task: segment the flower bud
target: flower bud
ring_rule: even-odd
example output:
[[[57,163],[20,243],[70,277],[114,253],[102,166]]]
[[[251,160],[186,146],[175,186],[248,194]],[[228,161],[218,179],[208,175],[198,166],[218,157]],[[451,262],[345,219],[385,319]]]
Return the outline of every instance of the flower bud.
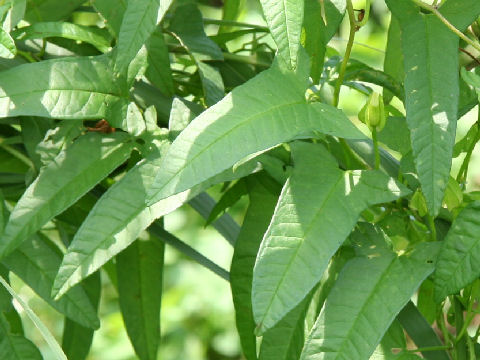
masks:
[[[380,94],[376,92],[372,92],[368,98],[366,103],[358,115],[359,119],[364,123],[372,130],[377,127],[377,131],[381,131],[385,125],[386,120],[386,116],[384,107],[383,98]]]

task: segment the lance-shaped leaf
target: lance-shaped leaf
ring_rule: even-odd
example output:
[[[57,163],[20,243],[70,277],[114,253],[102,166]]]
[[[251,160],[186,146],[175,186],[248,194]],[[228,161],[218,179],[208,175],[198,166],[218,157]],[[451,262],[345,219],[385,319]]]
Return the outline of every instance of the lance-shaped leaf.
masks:
[[[335,160],[323,146],[307,143],[298,142],[291,144],[295,165],[291,176],[284,186],[272,220],[262,242],[254,270],[253,291],[253,309],[259,335],[272,327],[300,302],[320,280],[331,258],[352,230],[362,211],[374,204],[392,201],[409,192],[405,187],[378,171],[359,171],[345,172],[339,169]]]
[[[387,43],[385,51],[384,66],[384,72],[392,77],[396,80],[402,83],[405,75],[404,73],[403,56],[401,44],[401,31],[399,22],[396,18],[392,16],[388,31]],[[389,103],[394,95],[391,91],[384,89],[383,93],[385,103]]]
[[[21,335],[11,333],[8,322],[4,317],[3,314],[0,314],[0,352],[3,360],[42,360],[42,355],[36,346],[30,341]]]
[[[147,60],[148,65],[145,74],[149,81],[158,88],[165,94],[168,96],[172,96],[175,92],[170,64],[169,54],[167,45],[164,40],[164,36],[161,28],[159,26],[153,33],[146,44],[147,52],[148,53]]]
[[[16,205],[11,215],[0,244],[0,258],[14,250],[20,243],[28,238],[37,231],[51,219],[65,210],[129,157],[133,145],[127,133],[116,133],[109,135],[90,133],[79,138],[74,144],[58,155],[55,159],[42,169],[36,180],[29,186]]]
[[[127,7],[123,17],[118,38],[117,53],[115,65],[115,69],[119,72],[123,72],[127,67],[131,60],[136,56],[138,52],[148,39],[155,29],[157,24],[161,21],[173,0],[128,0]]]
[[[30,26],[20,28],[13,32],[12,36],[18,40],[37,39],[41,39],[51,37],[60,37],[88,43],[92,45],[102,52],[107,52],[110,48],[111,39],[108,32],[94,27],[88,27],[66,22],[43,22],[33,24]]]
[[[148,159],[139,163],[133,168],[119,181],[112,186],[97,202],[76,234],[65,255],[53,287],[53,295],[60,297],[71,287],[95,271],[134,241],[154,220],[163,216],[176,209],[215,183],[232,180],[244,176],[254,171],[255,163],[246,164],[243,168],[236,171],[228,170],[190,190],[178,194],[147,207],[146,202],[146,189],[152,185],[154,174],[160,171],[161,155],[165,153],[168,148],[168,142],[164,142],[160,149],[160,154],[155,154],[152,159]]]
[[[252,309],[251,300],[252,283],[255,260],[263,235],[268,227],[272,215],[278,198],[279,189],[272,192],[272,181],[265,174],[247,178],[247,184],[249,191],[250,203],[239,235],[236,242],[230,270],[230,281],[236,317],[236,324],[244,354],[247,360],[255,360],[257,357],[256,346],[256,339],[254,334],[255,326]],[[273,190],[279,186],[273,183]]]
[[[434,284],[434,291],[435,301],[440,302],[447,296],[456,293],[480,276],[480,270],[478,266],[480,259],[480,239],[478,235],[480,232],[480,202],[476,201],[471,203],[460,212],[453,223],[444,241],[439,255],[435,273]]]
[[[438,244],[432,244],[422,243],[413,252],[399,257],[394,253],[370,257],[359,257],[352,260],[345,266],[327,299],[323,308],[306,342],[300,360],[367,359],[371,355],[396,316],[409,300],[421,283],[434,269],[434,263]]]
[[[47,242],[48,240],[36,235],[23,244],[10,255],[3,259],[2,263],[11,271],[19,277],[43,299],[55,309],[69,318],[88,328],[95,329],[99,327],[99,322],[96,311],[82,287],[78,286],[72,289],[61,300],[55,301],[51,298],[51,289],[62,258],[60,251]]]
[[[455,137],[459,91],[458,62],[458,37],[454,34],[433,14],[425,15],[420,13],[419,8],[411,2],[405,1],[386,0],[387,4],[400,23],[402,35],[402,45],[404,57],[405,77],[405,103],[415,165],[430,214],[436,216],[441,206],[444,193],[450,175],[451,161]]]
[[[291,69],[295,69],[297,65],[297,58],[300,45],[300,38],[303,20],[304,10],[304,0],[261,0],[263,10],[268,26],[278,48],[278,54],[285,64]]]
[[[116,38],[118,38],[124,14],[126,10],[127,6],[127,0],[93,0],[92,3],[94,7],[106,21],[105,25],[111,32]]]
[[[0,78],[0,117],[23,116],[27,115],[61,119],[96,119],[103,118],[109,114],[109,109],[118,103],[127,103],[128,90],[125,86],[125,81],[120,78],[112,77],[111,62],[109,55],[95,57],[83,57],[79,58],[71,57],[38,62],[21,65],[2,72]]]
[[[157,360],[157,353],[160,337],[160,310],[162,291],[164,243],[155,238],[145,240],[139,239],[122,252],[116,258],[119,298],[120,307],[128,335],[138,356],[142,360]]]
[[[273,67],[235,89],[217,104],[204,112],[191,122],[172,144],[161,165],[162,171],[158,173],[152,186],[148,191],[150,204],[162,199],[190,188],[229,167],[251,154],[268,149],[278,144],[295,138],[312,136],[316,131],[345,138],[360,138],[364,137],[341,111],[325,104],[319,103],[307,104],[305,99],[306,75],[309,70],[309,65],[305,63],[298,66],[299,74],[284,70],[276,63]]]
[[[74,321],[70,320],[69,318],[65,318],[62,340],[62,347],[69,360],[85,360],[90,350],[94,334],[94,330],[83,326]],[[82,286],[85,290],[88,297],[94,308],[97,309],[99,304],[101,289],[101,285],[100,272],[98,272],[83,281]]]

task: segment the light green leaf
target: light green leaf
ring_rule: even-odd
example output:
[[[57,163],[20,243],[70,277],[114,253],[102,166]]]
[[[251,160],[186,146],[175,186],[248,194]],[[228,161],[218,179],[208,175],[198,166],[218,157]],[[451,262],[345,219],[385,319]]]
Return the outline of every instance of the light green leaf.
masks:
[[[84,26],[66,22],[42,22],[33,24],[30,26],[20,28],[13,32],[12,36],[18,40],[37,39],[42,39],[52,37],[60,37],[83,42],[91,44],[100,51],[105,53],[111,49],[110,45],[111,39],[108,32],[94,27]]]
[[[3,259],[2,263],[11,271],[19,277],[43,299],[56,310],[86,327],[93,329],[97,329],[100,324],[95,310],[82,287],[77,286],[66,294],[65,297],[55,302],[50,295],[55,276],[60,265],[62,257],[60,251],[46,240],[38,235],[36,235],[25,242],[16,250],[10,255]]]
[[[274,210],[277,201],[279,190],[272,192],[271,180],[266,176],[260,174],[246,179],[249,190],[250,203],[239,235],[236,242],[230,270],[230,282],[236,317],[236,325],[239,334],[243,352],[247,360],[257,360],[256,339],[254,334],[255,324],[253,317],[251,301],[251,297],[253,270],[258,249],[260,245],[261,239],[267,228]]]
[[[452,155],[455,137],[459,94],[458,63],[458,37],[454,34],[433,14],[426,15],[420,13],[419,8],[408,1],[387,0],[386,2],[393,14],[399,20],[402,33],[402,46],[404,55],[405,77],[405,85],[407,121],[410,131],[414,160],[420,183],[427,202],[429,212],[432,216],[436,216],[441,206],[450,173]]]
[[[118,38],[124,14],[127,8],[127,0],[92,0],[92,4],[105,20],[105,25],[112,33],[116,38]]]
[[[360,138],[364,137],[341,111],[322,103],[307,104],[304,96],[306,87],[304,73],[300,76],[288,71],[283,71],[276,63],[272,68],[260,74],[243,85],[236,88],[221,101],[198,116],[175,140],[161,163],[162,171],[158,173],[153,184],[148,190],[150,204],[190,188],[229,167],[251,154],[268,149],[278,144],[296,138],[313,136],[316,131],[346,138]],[[298,70],[308,72],[308,64],[299,65]],[[221,154],[221,156],[212,156],[212,154]]]
[[[82,0],[71,0],[67,1],[63,0],[27,0],[27,7],[25,16],[25,20],[31,23],[43,21],[57,21],[66,19],[75,9],[82,5],[86,1]]]
[[[64,294],[68,289],[99,268],[134,241],[154,220],[163,216],[176,209],[205,189],[216,183],[242,177],[253,171],[252,164],[248,164],[235,172],[228,170],[214,178],[201,184],[197,187],[149,206],[145,205],[146,197],[146,190],[153,181],[153,175],[160,171],[161,155],[165,153],[168,147],[168,142],[166,141],[161,144],[160,154],[154,154],[151,159],[144,160],[131,169],[123,178],[112,186],[97,202],[76,234],[64,258],[53,287],[53,295],[58,298]]]
[[[247,4],[247,0],[225,0],[224,2],[222,19],[229,21],[237,21],[244,13],[245,15],[245,11]],[[218,32],[219,34],[233,31],[232,30],[231,26],[221,25]]]
[[[359,257],[352,260],[345,266],[327,299],[323,308],[306,342],[302,353],[301,360],[353,359],[367,359],[371,355],[396,316],[409,300],[423,280],[434,270],[435,253],[438,249],[437,244],[422,243],[412,253],[399,257],[393,253],[375,257]]]
[[[94,334],[94,330],[83,326],[65,317],[62,341],[62,347],[69,360],[85,360],[90,350]],[[98,272],[83,281],[82,286],[86,291],[87,295],[95,309],[98,309],[99,301],[100,300],[101,284],[100,273]]]
[[[188,52],[192,57],[197,65],[202,84],[206,104],[210,106],[218,102],[224,95],[224,87],[222,78],[218,70],[214,67],[203,62],[205,60],[223,60],[223,55],[218,45],[214,42],[205,34],[202,15],[196,4],[191,3],[187,3],[176,8],[170,23],[168,30],[180,43]]]
[[[6,31],[1,27],[0,28],[0,57],[8,59],[11,59],[15,57],[17,52],[16,46],[14,41],[8,32]]]
[[[292,175],[284,186],[272,220],[263,240],[254,270],[253,291],[253,307],[258,333],[261,334],[273,326],[300,302],[320,280],[331,258],[349,234],[363,211],[370,205],[391,201],[410,193],[405,187],[378,171],[341,171],[331,154],[322,146],[309,143],[299,142],[291,144],[295,164]]]
[[[73,145],[62,152],[51,162],[43,168],[35,181],[29,186],[16,205],[11,215],[0,245],[0,257],[5,256],[16,248],[20,243],[28,238],[37,231],[51,219],[65,210],[129,157],[133,144],[127,134],[123,133],[104,134],[90,133],[79,138]]]
[[[300,39],[304,13],[304,0],[260,0],[268,26],[278,48],[278,53],[283,62],[291,69],[295,69],[297,65],[297,60],[300,43]]]
[[[35,63],[21,65],[2,72],[0,76],[0,117],[23,116],[27,115],[53,118],[58,119],[100,119],[105,117],[109,114],[116,103],[127,104],[128,89],[123,78],[113,77],[112,73],[110,56],[104,55],[96,57],[72,57],[43,61]]]
[[[7,290],[18,303],[21,308],[25,311],[27,315],[38,329],[50,348],[56,360],[68,360],[61,348],[53,336],[45,325],[38,317],[23,299],[18,295],[15,292],[4,279],[0,275],[0,282]]]
[[[168,127],[169,131],[169,139],[173,141],[186,127],[196,116],[197,114],[201,112],[202,108],[197,108],[193,109],[189,105],[187,101],[182,98],[175,97],[172,102],[172,106],[170,114]]]
[[[118,38],[117,53],[115,65],[116,71],[121,73],[126,69],[128,65],[148,39],[155,29],[157,24],[161,21],[173,0],[129,0],[127,3],[127,8],[123,17]]]
[[[434,284],[435,285],[434,292],[435,302],[441,302],[448,295],[454,294],[475,280],[480,274],[480,270],[477,265],[480,260],[480,239],[478,235],[480,232],[480,202],[476,201],[467,205],[458,215],[454,221],[443,243],[438,259],[435,273]]]
[[[138,239],[116,257],[119,299],[120,307],[128,335],[138,356],[142,360],[156,360],[160,337],[160,310],[162,290],[164,244],[157,239],[151,238],[147,240]]]

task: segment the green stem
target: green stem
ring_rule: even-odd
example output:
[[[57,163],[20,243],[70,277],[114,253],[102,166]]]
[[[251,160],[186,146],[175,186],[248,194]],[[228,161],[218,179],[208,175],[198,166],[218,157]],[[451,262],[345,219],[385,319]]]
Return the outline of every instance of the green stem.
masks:
[[[434,218],[430,215],[428,213],[427,218],[428,216],[428,221],[431,233],[431,239],[432,241],[436,241],[437,240],[436,229],[434,221]]]
[[[263,26],[254,24],[247,23],[228,20],[223,20],[207,18],[203,19],[204,24],[221,25],[225,26],[238,27],[257,29],[260,32],[269,32],[269,31],[268,27]]]
[[[480,139],[480,110],[479,113],[479,118],[475,124],[474,125],[477,129],[475,136],[469,146],[467,150],[467,153],[457,175],[457,179],[456,179],[459,184],[461,184],[466,181],[468,172],[468,168],[473,151],[477,143]]]
[[[471,338],[467,336],[467,341],[469,356],[469,360],[476,360],[476,357],[474,344]]]
[[[372,0],[366,0],[365,3],[364,15],[363,19],[359,22],[356,22],[356,26],[359,27],[360,27],[364,26],[367,22],[369,18],[370,10],[370,1]]]
[[[458,330],[463,328],[464,321],[462,304],[460,302],[457,296],[453,296],[453,301],[455,316],[455,325]],[[467,345],[466,340],[463,336],[459,339],[455,339],[455,352],[457,360],[468,360],[467,355]]]
[[[259,61],[253,56],[244,56],[235,54],[227,53],[224,52],[223,55],[224,59],[239,62],[256,66],[268,68],[272,64],[270,64],[266,62]]]
[[[33,63],[37,62],[32,55],[28,52],[22,51],[17,49],[17,54],[21,56],[27,60],[28,62]]]
[[[430,347],[425,347],[409,350],[405,350],[409,353],[425,352],[434,351],[442,351],[451,349],[451,347],[447,346],[432,346]]]
[[[26,156],[21,152],[17,150],[13,147],[4,143],[0,143],[0,148],[1,148],[12,155],[25,164],[32,169],[34,169],[35,168],[33,162]]]
[[[412,0],[413,2],[422,8],[431,12],[454,33],[458,36],[463,40],[472,46],[479,51],[480,51],[480,43],[477,42],[472,40],[466,36],[459,30],[448,21],[438,10],[436,6],[430,5],[420,0]]]
[[[351,0],[347,0],[347,9],[349,17],[350,28],[349,37],[344,55],[339,72],[338,78],[336,82],[334,92],[333,99],[333,103],[334,107],[338,107],[340,90],[341,86],[342,86],[348,62],[351,54],[355,36],[356,30],[356,24],[354,11],[353,6]]]
[[[375,168],[377,171],[380,167],[380,157],[378,144],[377,135],[377,129],[378,128],[374,127],[372,129],[372,137],[374,149],[375,159]]]

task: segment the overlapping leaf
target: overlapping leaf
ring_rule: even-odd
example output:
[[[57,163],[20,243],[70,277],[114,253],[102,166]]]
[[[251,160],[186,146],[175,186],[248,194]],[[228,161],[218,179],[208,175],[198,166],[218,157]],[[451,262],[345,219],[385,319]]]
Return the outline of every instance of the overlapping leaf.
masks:
[[[361,212],[370,205],[394,200],[409,193],[405,187],[378,171],[361,171],[345,172],[338,169],[337,163],[323,146],[299,142],[291,145],[295,164],[293,172],[283,189],[271,223],[262,243],[254,270],[253,291],[253,308],[258,332],[262,333],[272,327],[300,302],[320,280],[331,258],[353,228]]]
[[[448,295],[456,293],[480,276],[480,272],[478,265],[480,258],[480,239],[478,235],[480,232],[480,202],[473,202],[461,211],[455,220],[446,237],[439,255],[436,269],[434,282],[435,286],[435,301],[440,302]]]
[[[92,4],[97,11],[99,12],[106,22],[106,27],[118,38],[124,14],[127,8],[127,0],[93,0]]]
[[[297,59],[300,46],[300,38],[304,12],[304,0],[261,0],[263,11],[272,35],[277,45],[279,56],[290,69],[295,69],[297,65]]]
[[[67,18],[73,11],[85,2],[82,0],[71,0],[67,1],[63,0],[27,0],[27,6],[25,16],[25,20],[31,23],[41,21],[54,21],[63,20]]]
[[[345,266],[327,299],[325,304],[307,340],[300,360],[341,359],[367,359],[373,352],[397,314],[407,302],[421,283],[434,269],[435,254],[438,249],[438,244],[427,244],[423,243],[412,253],[399,257],[393,253],[384,253],[380,256],[364,257],[358,257],[352,260]]]
[[[16,205],[11,215],[0,243],[0,258],[13,251],[22,241],[27,239],[55,216],[59,214],[71,205],[100,181],[119,165],[127,159],[132,149],[133,145],[128,135],[124,133],[116,133],[103,136],[94,132],[81,137],[70,147],[60,154],[42,170],[36,180],[30,185]]]
[[[284,70],[276,64],[270,69],[262,73],[234,90],[221,101],[198,116],[175,140],[160,165],[163,170],[158,173],[153,184],[148,190],[150,204],[162,199],[190,188],[229,167],[251,154],[268,149],[280,143],[299,137],[313,136],[316,131],[346,138],[360,138],[364,137],[341,111],[322,103],[307,104],[305,99],[306,75],[310,68],[306,62],[298,66],[299,74]]]
[[[17,66],[8,70],[1,72],[0,81],[0,117],[24,116],[28,115],[54,118],[59,119],[100,119],[106,117],[109,113],[109,108],[125,103],[128,90],[122,78],[113,78],[110,57],[106,55],[98,57],[64,58]]]
[[[137,240],[116,257],[119,298],[120,307],[128,335],[138,356],[142,360],[156,360],[160,336],[160,309],[162,293],[163,260],[164,250],[164,244],[155,238],[151,238],[147,240]]]

